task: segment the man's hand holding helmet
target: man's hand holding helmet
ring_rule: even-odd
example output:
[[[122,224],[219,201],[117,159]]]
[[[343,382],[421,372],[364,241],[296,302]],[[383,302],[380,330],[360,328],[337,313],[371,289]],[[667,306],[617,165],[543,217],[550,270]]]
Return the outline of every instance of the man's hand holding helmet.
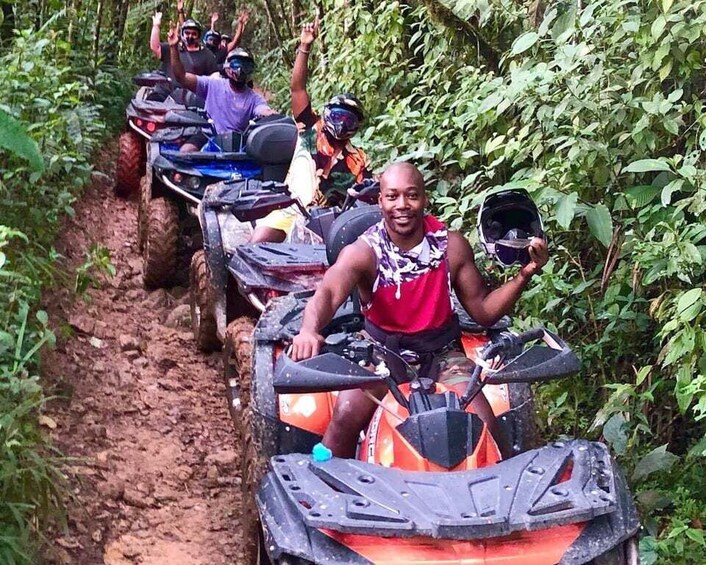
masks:
[[[533,237],[528,248],[530,258],[530,262],[521,269],[521,275],[528,278],[541,271],[548,261],[549,256],[547,243],[546,239],[538,237]]]

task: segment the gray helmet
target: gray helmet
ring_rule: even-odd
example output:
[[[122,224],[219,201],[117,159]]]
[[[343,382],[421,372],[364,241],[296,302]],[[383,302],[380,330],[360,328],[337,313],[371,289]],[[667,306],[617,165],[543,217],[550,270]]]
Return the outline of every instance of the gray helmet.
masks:
[[[193,30],[197,31],[198,35],[197,42],[200,41],[203,31],[202,25],[197,21],[193,19],[187,19],[181,27],[181,39],[185,44],[189,44],[184,34],[185,30]]]
[[[253,55],[247,50],[241,47],[236,47],[227,54],[223,68],[226,75],[232,80],[240,84],[246,84],[254,72],[256,67]]]

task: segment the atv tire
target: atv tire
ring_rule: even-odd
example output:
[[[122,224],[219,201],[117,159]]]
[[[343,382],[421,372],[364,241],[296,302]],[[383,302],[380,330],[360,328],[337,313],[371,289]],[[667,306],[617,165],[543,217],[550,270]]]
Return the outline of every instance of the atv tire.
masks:
[[[151,190],[151,179],[146,173],[140,180],[138,204],[138,246],[141,253],[144,249],[148,222],[147,218],[149,213],[149,207],[152,195]]]
[[[214,294],[211,288],[209,270],[204,250],[198,250],[193,254],[190,266],[190,278],[189,297],[191,316],[191,323],[195,341],[199,351],[210,352],[218,350],[221,345],[217,335],[217,324],[215,315]]]
[[[256,444],[251,422],[251,409],[247,408],[243,413],[241,446],[241,502],[237,510],[241,527],[241,533],[237,549],[238,557],[236,562],[243,565],[266,565],[270,563],[264,547],[258,509],[256,502],[256,495],[262,480],[268,469],[268,462]]]
[[[179,215],[177,205],[167,198],[158,198],[150,201],[147,213],[147,222],[143,252],[143,281],[146,288],[157,288],[169,286],[176,268],[178,247],[179,223]]]
[[[128,198],[139,190],[140,184],[140,180],[144,172],[145,160],[145,144],[142,138],[137,134],[131,131],[127,131],[120,135],[119,142],[119,150],[117,159],[114,192],[115,195],[122,198]]]
[[[236,440],[244,450],[242,440],[246,434],[244,428],[243,415],[250,410],[250,393],[252,373],[252,354],[253,348],[252,337],[254,329],[254,320],[248,317],[243,316],[230,323],[226,330],[223,352],[223,372],[228,403],[228,408],[238,436]]]

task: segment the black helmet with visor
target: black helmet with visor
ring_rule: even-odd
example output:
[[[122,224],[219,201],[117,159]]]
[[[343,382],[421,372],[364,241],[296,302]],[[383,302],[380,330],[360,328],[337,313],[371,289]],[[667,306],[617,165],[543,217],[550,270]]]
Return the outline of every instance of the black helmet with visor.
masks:
[[[365,115],[361,101],[356,97],[349,93],[343,93],[330,99],[324,107],[323,122],[325,130],[334,138],[340,140],[350,139],[357,132],[365,117]]]
[[[477,226],[479,238],[485,252],[503,266],[509,266],[514,264],[527,265],[530,261],[529,248],[530,242],[533,237],[545,238],[542,220],[537,207],[527,192],[522,189],[515,189],[498,192],[488,195],[484,200],[479,211]]]

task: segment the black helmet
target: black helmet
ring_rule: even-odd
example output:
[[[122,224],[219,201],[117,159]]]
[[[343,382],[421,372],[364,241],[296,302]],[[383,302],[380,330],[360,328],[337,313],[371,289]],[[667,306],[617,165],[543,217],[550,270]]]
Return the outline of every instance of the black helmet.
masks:
[[[332,97],[324,107],[323,123],[326,130],[336,139],[343,140],[351,138],[358,130],[365,117],[364,109],[360,100],[350,93],[345,93]]]
[[[203,37],[203,43],[207,46],[218,49],[221,39],[221,34],[216,31],[212,30],[208,30]]]
[[[225,63],[223,68],[226,76],[238,84],[245,84],[249,80],[255,69],[255,63],[254,58],[249,51],[241,47],[237,47],[230,51],[226,57]]]
[[[184,43],[188,45],[192,45],[196,43],[200,40],[203,32],[203,28],[199,22],[193,19],[187,19],[181,27],[181,39]],[[194,41],[186,38],[184,32],[187,30],[196,30],[198,34],[198,38]]]
[[[515,263],[525,265],[531,262],[528,249],[531,238],[536,237],[545,238],[542,220],[536,205],[525,190],[521,189],[500,191],[485,197],[479,212],[477,227],[480,241],[487,255],[495,259],[503,266],[509,266]]]

